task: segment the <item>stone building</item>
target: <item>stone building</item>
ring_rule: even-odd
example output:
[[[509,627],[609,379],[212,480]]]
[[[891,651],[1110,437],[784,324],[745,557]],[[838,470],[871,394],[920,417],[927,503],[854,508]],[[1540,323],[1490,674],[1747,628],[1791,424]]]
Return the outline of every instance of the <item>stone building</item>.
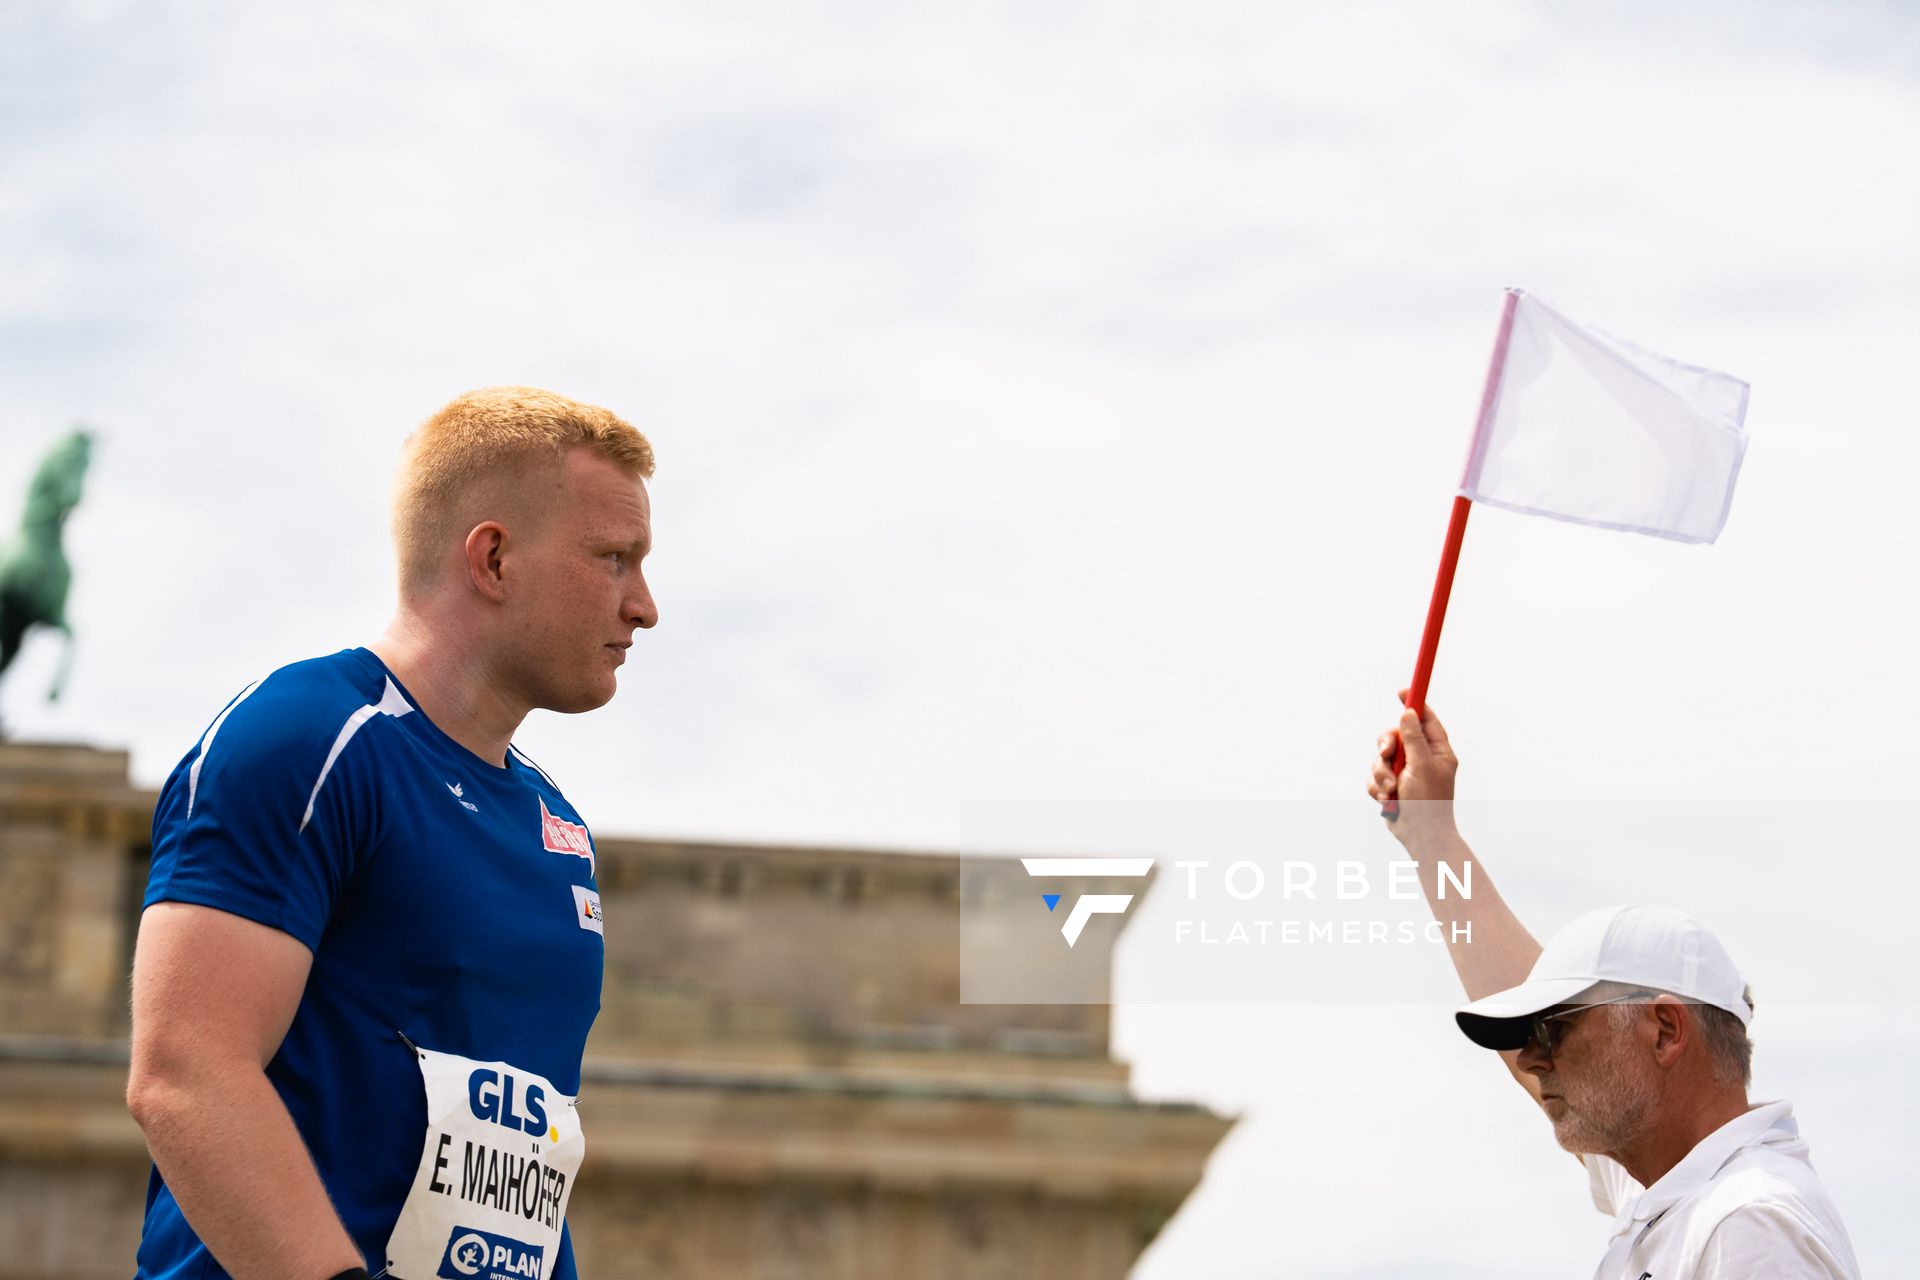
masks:
[[[583,1275],[599,1278],[982,1280],[1037,1276],[1068,1280],[1121,1277],[1191,1190],[1230,1122],[1194,1105],[1141,1103],[1129,1094],[1127,1066],[1110,1058],[1105,1005],[966,1005],[958,1002],[958,858],[916,854],[599,838],[598,873],[608,925],[605,994],[581,1085],[590,1149],[570,1214]],[[127,969],[145,874],[154,793],[130,784],[125,752],[0,742],[0,1277],[75,1280],[129,1276],[145,1190],[146,1149],[124,1108]],[[1081,943],[1111,949],[1113,930]]]

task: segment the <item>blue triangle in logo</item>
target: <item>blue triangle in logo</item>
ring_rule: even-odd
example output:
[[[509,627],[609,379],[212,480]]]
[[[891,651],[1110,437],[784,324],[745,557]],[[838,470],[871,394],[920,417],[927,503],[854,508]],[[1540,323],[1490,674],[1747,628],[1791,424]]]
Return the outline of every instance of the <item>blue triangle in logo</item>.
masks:
[[[1059,893],[1041,895],[1048,909],[1050,913],[1056,908],[1061,896]]]

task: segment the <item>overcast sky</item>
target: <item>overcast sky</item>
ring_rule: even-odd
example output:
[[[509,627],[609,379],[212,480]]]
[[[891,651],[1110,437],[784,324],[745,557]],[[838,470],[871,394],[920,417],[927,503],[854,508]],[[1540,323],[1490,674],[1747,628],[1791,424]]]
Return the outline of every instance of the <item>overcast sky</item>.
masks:
[[[1221,857],[1231,850],[1391,852],[1361,788],[1370,747],[1409,668],[1504,284],[1533,288],[1576,317],[1752,381],[1751,446],[1725,535],[1704,549],[1488,511],[1474,518],[1431,696],[1464,756],[1462,822],[1510,901],[1541,937],[1589,906],[1672,901],[1714,925],[1757,988],[1757,1097],[1790,1097],[1870,1275],[1905,1267],[1920,1018],[1912,1001],[1914,548],[1912,355],[1920,341],[1920,21],[1902,4],[1027,5],[76,5],[0,7],[0,520],[12,523],[32,460],[75,417],[101,432],[85,502],[68,528],[80,653],[67,702],[44,705],[58,644],[32,640],[0,698],[10,732],[130,747],[137,780],[155,786],[233,692],[276,666],[375,637],[392,604],[383,502],[405,431],[460,389],[526,381],[614,407],[654,438],[657,628],[637,646],[615,703],[583,719],[536,713],[519,738],[602,832],[962,850]],[[1576,1168],[1495,1063],[1452,1030],[1443,959],[1406,953],[1408,1004],[1122,1008],[1115,1037],[1141,1092],[1244,1114],[1198,1192],[1137,1269],[1142,1279],[1586,1275],[1607,1235]]]

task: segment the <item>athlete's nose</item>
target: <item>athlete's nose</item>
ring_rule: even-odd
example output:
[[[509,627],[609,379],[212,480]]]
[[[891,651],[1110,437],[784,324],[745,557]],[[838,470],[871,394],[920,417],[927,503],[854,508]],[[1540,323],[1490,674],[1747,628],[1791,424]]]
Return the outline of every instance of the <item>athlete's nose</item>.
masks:
[[[649,629],[656,625],[658,618],[658,610],[650,589],[644,578],[636,575],[635,587],[623,604],[623,619],[632,625],[644,629]]]

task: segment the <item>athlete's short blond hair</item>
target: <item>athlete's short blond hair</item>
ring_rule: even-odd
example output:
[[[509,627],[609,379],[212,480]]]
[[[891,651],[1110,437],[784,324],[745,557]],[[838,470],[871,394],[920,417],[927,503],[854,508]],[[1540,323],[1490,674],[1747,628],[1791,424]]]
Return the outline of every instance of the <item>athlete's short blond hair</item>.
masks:
[[[571,447],[586,446],[615,464],[631,478],[651,478],[654,468],[653,448],[643,434],[610,411],[537,388],[502,385],[461,394],[419,426],[406,440],[393,494],[392,523],[401,595],[429,584],[450,542],[463,540],[476,524],[507,515],[515,489],[557,465]]]

